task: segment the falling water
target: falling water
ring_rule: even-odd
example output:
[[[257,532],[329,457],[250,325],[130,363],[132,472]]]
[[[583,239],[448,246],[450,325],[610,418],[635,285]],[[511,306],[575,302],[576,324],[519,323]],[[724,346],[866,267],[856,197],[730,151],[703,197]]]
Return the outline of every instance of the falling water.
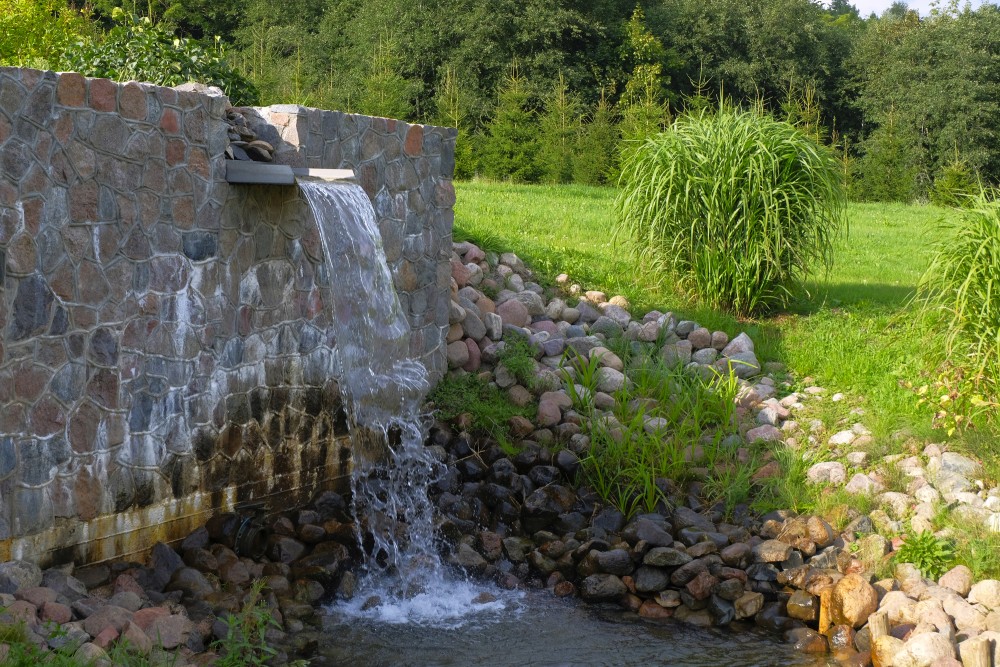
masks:
[[[478,592],[464,582],[448,581],[435,544],[433,506],[428,495],[429,486],[443,473],[443,466],[424,445],[425,430],[420,409],[429,386],[425,367],[409,357],[409,325],[401,308],[386,261],[372,206],[364,191],[354,184],[301,181],[300,185],[317,223],[330,271],[341,392],[346,400],[351,425],[354,463],[351,483],[355,514],[375,542],[367,567],[369,574],[363,586],[371,595],[359,594],[355,605],[345,605],[345,612],[360,612],[392,622],[441,620],[466,614]]]

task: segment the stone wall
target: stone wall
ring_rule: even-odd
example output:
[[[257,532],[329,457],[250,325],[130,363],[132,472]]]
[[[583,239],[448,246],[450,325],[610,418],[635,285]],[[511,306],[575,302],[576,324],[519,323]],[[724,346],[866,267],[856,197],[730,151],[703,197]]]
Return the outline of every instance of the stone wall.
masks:
[[[319,489],[342,483],[350,462],[336,381],[329,373],[334,352],[328,305],[335,279],[327,271],[315,223],[296,187],[229,185],[225,182],[226,98],[201,93],[23,69],[0,68],[0,541],[0,560],[25,557],[45,564],[67,560],[90,561],[142,552],[155,541],[180,538],[218,509],[243,501],[263,501],[274,509],[301,502]],[[290,138],[297,123],[311,128],[306,141],[281,143],[280,158],[324,166],[355,166],[376,205],[385,245],[414,330],[413,346],[433,373],[443,370],[449,275],[452,134],[446,130],[284,106],[261,111],[261,119],[287,120],[280,129]],[[314,144],[325,147],[323,157],[312,154]]]

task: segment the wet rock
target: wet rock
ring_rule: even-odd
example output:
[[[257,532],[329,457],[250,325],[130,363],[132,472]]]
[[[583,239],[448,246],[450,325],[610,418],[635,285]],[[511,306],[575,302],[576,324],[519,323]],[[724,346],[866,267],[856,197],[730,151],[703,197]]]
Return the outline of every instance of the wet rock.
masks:
[[[795,650],[803,653],[816,654],[822,654],[827,652],[828,648],[826,637],[809,628],[797,628],[785,632],[785,638],[786,642],[793,644]]]
[[[580,583],[580,595],[585,600],[599,602],[616,601],[627,593],[627,588],[618,576],[610,574],[595,574],[587,577]]]
[[[819,610],[818,600],[807,592],[803,590],[796,590],[789,598],[787,604],[787,613],[789,617],[809,622],[818,620]]]
[[[856,574],[848,574],[835,585],[831,598],[830,616],[833,623],[847,625],[858,629],[867,622],[868,616],[878,610],[878,596],[876,591],[864,578]]]
[[[532,533],[545,528],[551,524],[558,516],[571,510],[575,499],[575,494],[560,485],[552,484],[535,491],[525,499],[523,510],[523,519],[525,531]]]
[[[669,547],[656,547],[649,550],[645,555],[643,559],[643,564],[656,567],[678,567],[686,564],[692,561],[692,557],[688,554]]]
[[[622,576],[633,572],[634,566],[629,552],[623,549],[614,549],[608,551],[600,552],[596,552],[596,557],[597,564],[601,571],[607,573]]]
[[[634,576],[636,591],[640,593],[655,593],[664,590],[670,584],[671,578],[669,572],[663,569],[644,565],[638,568]]]

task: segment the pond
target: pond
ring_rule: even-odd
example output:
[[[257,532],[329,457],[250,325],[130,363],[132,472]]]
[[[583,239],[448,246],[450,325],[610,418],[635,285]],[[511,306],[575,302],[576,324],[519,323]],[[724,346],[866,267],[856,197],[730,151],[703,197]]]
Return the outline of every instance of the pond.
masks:
[[[769,667],[776,665],[818,667],[837,664],[826,657],[807,656],[796,652],[776,638],[753,629],[737,630],[703,629],[679,623],[651,624],[617,608],[586,605],[574,599],[559,599],[545,591],[505,592],[489,589],[496,599],[481,605],[474,602],[477,589],[459,582],[450,599],[428,598],[386,603],[362,612],[365,598],[328,608],[323,624],[327,640],[311,663],[314,667],[464,666],[497,667],[529,665],[539,667],[571,666],[612,667],[663,665],[686,667],[721,665],[732,667]]]

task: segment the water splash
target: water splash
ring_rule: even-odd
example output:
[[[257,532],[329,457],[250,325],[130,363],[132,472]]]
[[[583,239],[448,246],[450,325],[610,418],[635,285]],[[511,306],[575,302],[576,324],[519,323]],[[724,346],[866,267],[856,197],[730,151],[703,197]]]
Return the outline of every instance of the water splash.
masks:
[[[372,205],[362,189],[353,184],[300,181],[300,186],[318,224],[324,252],[331,269],[336,348],[340,366],[340,387],[347,403],[351,427],[354,465],[351,483],[355,515],[375,541],[356,601],[341,605],[340,612],[388,622],[459,622],[473,610],[496,611],[499,598],[449,576],[438,555],[434,526],[434,509],[427,490],[444,472],[444,467],[424,445],[426,431],[420,410],[429,385],[425,367],[409,357],[409,325],[402,311],[386,261]]]

